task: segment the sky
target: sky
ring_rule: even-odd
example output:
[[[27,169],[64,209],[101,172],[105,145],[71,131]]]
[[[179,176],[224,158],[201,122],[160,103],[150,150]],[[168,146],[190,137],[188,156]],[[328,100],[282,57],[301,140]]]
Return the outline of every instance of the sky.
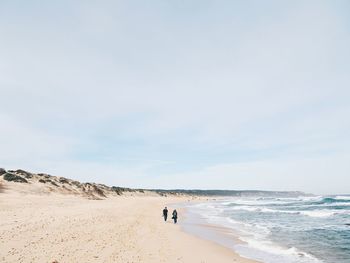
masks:
[[[143,188],[299,190],[318,194],[339,193],[350,193],[350,4],[347,0],[272,1],[224,1],[191,0],[127,1],[32,1],[0,0],[0,167],[49,173],[53,175],[120,186]]]

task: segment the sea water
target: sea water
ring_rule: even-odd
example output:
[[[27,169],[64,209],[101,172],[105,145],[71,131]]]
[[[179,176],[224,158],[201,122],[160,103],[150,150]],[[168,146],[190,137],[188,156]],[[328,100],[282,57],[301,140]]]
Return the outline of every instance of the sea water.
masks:
[[[350,195],[328,196],[285,198],[277,197],[234,197],[201,203],[187,204],[189,215],[184,225],[185,229],[191,222],[190,232],[196,229],[193,223],[197,220],[197,225],[209,224],[224,227],[231,230],[242,242],[236,242],[226,236],[213,232],[203,233],[203,227],[201,231],[202,236],[232,248],[242,256],[268,263],[314,263],[318,262],[331,263],[350,263]]]

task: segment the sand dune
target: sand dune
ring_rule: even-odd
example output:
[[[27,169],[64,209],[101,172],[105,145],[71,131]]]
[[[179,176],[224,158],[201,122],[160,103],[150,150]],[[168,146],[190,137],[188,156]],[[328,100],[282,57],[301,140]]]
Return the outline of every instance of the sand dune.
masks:
[[[0,178],[4,182],[15,187],[17,191],[24,193],[46,194],[51,193],[55,193],[77,195],[92,199],[102,199],[111,196],[116,196],[129,193],[137,194],[141,194],[145,192],[144,190],[140,190],[120,187],[112,186],[112,187],[102,184],[87,182],[84,183],[63,177],[55,176],[43,173],[32,173],[20,169],[16,170],[7,170],[0,168]]]

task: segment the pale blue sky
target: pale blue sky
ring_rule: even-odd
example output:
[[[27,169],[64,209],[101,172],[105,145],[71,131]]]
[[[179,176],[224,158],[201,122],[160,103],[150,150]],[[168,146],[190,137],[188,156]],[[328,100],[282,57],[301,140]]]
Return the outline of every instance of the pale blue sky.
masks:
[[[155,188],[299,190],[317,193],[350,193],[350,1],[164,1],[56,1],[0,1],[0,91],[1,97],[0,124],[0,166],[23,169],[120,186]]]

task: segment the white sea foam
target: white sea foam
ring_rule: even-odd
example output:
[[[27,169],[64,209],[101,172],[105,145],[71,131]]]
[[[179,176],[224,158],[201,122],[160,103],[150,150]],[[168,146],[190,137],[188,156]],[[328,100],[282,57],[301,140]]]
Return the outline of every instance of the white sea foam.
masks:
[[[260,207],[244,206],[234,206],[236,207],[231,207],[230,210],[242,210],[252,212],[272,213],[283,213],[292,214],[296,214],[300,213],[298,211],[294,211],[278,210],[268,208],[264,207]]]
[[[278,245],[266,240],[265,241],[261,240],[251,239],[245,239],[246,244],[236,246],[236,251],[243,256],[247,256],[248,255],[259,261],[273,263],[294,263],[298,262],[299,263],[320,263],[323,262],[312,255],[305,252],[301,251],[294,247],[286,248],[279,246]]]
[[[293,214],[299,214],[312,217],[328,217],[340,214],[347,214],[348,212],[349,211],[339,210],[324,209],[307,211],[303,210],[279,210],[263,207],[242,206],[236,206],[234,207],[230,207],[230,210],[240,211],[239,210],[251,212],[272,213]],[[322,207],[327,207],[327,206],[331,207],[331,205],[322,205]]]
[[[256,206],[263,205],[267,205],[282,204],[294,201],[298,201],[295,199],[273,199],[275,200],[268,199],[253,198],[249,199],[235,199],[231,200],[231,202],[228,201],[223,204],[228,205],[249,205]]]
[[[315,211],[301,211],[300,214],[311,217],[318,217],[320,218],[325,217],[329,217],[335,215],[335,212],[334,211],[324,210],[319,210]]]
[[[229,200],[226,200],[220,204],[227,206],[243,205],[254,206],[259,206],[280,205],[288,205],[295,204],[296,206],[300,205],[304,205],[305,202],[315,202],[322,201],[324,197],[320,196],[299,196],[301,197],[291,198],[249,198],[245,199],[237,198],[233,198]]]
[[[350,200],[350,196],[337,196],[333,199],[340,200]]]
[[[325,197],[321,196],[303,196],[298,198],[300,199],[298,200],[306,202],[309,201],[320,201]]]
[[[317,204],[306,204],[296,205],[295,207],[309,208],[312,207],[326,207],[343,206],[350,206],[350,202],[346,203],[340,201],[338,202],[329,203]]]
[[[305,215],[311,217],[315,217],[322,218],[329,217],[340,214],[349,214],[349,212],[348,211],[340,210],[316,210],[314,211],[300,211],[300,214]]]

